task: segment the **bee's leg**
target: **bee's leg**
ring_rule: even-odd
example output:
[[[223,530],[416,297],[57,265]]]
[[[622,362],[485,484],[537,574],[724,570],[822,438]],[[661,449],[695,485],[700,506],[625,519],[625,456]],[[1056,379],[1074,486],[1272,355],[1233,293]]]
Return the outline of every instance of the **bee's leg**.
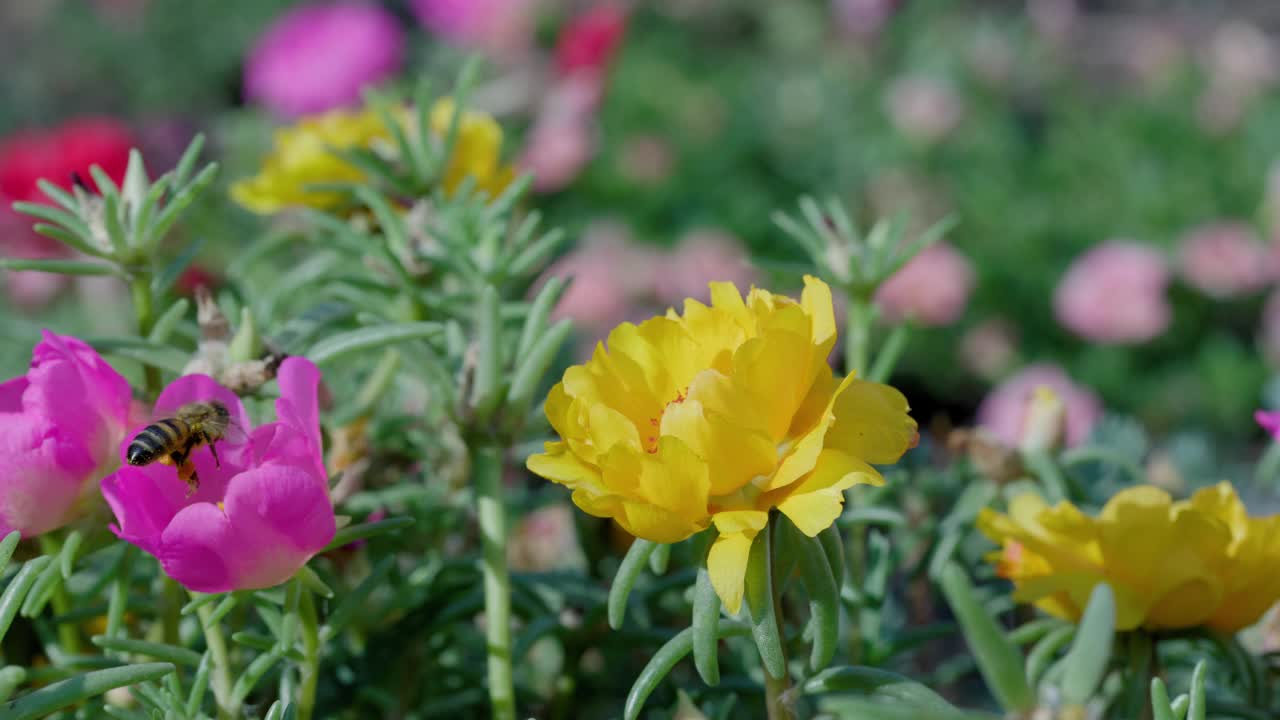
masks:
[[[203,437],[211,452],[211,454],[215,462],[215,466],[220,468],[220,463],[214,441],[210,440],[207,436],[201,436]]]

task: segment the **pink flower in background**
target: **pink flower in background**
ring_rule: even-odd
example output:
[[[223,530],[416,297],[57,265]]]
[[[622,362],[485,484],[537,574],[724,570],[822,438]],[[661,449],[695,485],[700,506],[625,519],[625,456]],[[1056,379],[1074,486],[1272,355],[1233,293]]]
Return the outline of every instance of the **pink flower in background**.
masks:
[[[960,345],[960,358],[965,367],[971,372],[979,377],[990,379],[998,376],[1004,372],[1017,357],[1017,329],[1010,323],[1000,318],[985,321],[965,332]]]
[[[259,39],[246,60],[244,80],[246,97],[287,119],[359,103],[363,88],[378,85],[396,74],[402,66],[405,48],[403,31],[394,16],[370,2],[334,2],[299,6],[282,15]]]
[[[710,298],[708,283],[718,281],[728,281],[740,288],[749,287],[758,277],[739,240],[727,232],[717,229],[703,229],[688,232],[673,250],[661,259],[658,270],[654,275],[654,293],[661,304],[679,307],[687,297],[707,302]]]
[[[964,113],[963,100],[948,83],[925,75],[907,75],[896,79],[889,85],[885,99],[885,108],[895,128],[903,135],[916,142],[931,143],[944,139],[960,122]]]
[[[1092,391],[1073,382],[1061,368],[1053,365],[1035,364],[1026,367],[996,387],[982,402],[977,413],[977,423],[1010,447],[1016,447],[1022,438],[1033,396],[1037,388],[1045,386],[1060,398],[1065,408],[1065,441],[1068,446],[1078,445],[1086,439],[1093,427],[1102,416],[1102,403]]]
[[[836,23],[844,32],[857,37],[867,37],[877,35],[892,15],[899,0],[833,0],[833,12]]]
[[[604,2],[593,6],[567,23],[558,37],[555,50],[556,65],[559,72],[566,75],[584,71],[595,73],[603,72],[620,45],[626,25],[626,10],[620,3]]]
[[[130,151],[137,143],[128,127],[112,118],[86,117],[69,121],[55,128],[26,130],[13,133],[0,140],[0,204],[6,207],[13,201],[48,202],[36,183],[42,178],[69,191],[72,184],[72,174],[76,173],[92,187],[96,185],[89,172],[90,166],[97,164],[117,185],[123,180]]]
[[[1088,340],[1103,343],[1135,343],[1147,341],[1161,334],[1169,324],[1172,312],[1166,297],[1170,271],[1163,255],[1155,249],[1139,243],[1121,240],[1108,242],[1093,248],[1075,260],[1060,281],[1054,293],[1054,308],[1058,320],[1063,326]]]
[[[637,299],[652,290],[656,268],[656,258],[652,251],[636,245],[630,240],[626,228],[613,222],[600,222],[587,229],[578,247],[548,268],[534,290],[538,289],[548,277],[559,276],[570,280],[569,288],[562,295],[553,313],[555,319],[570,318],[591,338],[602,336],[617,324],[628,319],[634,311]]]
[[[1280,411],[1264,411],[1260,410],[1255,413],[1255,420],[1263,429],[1275,439],[1280,440]]]
[[[525,572],[543,572],[579,568],[585,564],[585,556],[579,542],[572,507],[566,504],[558,504],[540,508],[523,517],[515,526],[512,541],[508,547],[508,561],[513,570]]]
[[[494,55],[509,57],[523,55],[532,41],[534,0],[409,0],[410,8],[421,25],[454,45],[477,48]]]
[[[1181,275],[1193,287],[1214,298],[1227,298],[1259,291],[1277,278],[1277,259],[1271,250],[1262,243],[1255,230],[1247,224],[1232,222],[1218,222],[1194,229],[1183,238],[1179,252],[1179,263]]]
[[[553,192],[564,188],[573,182],[593,158],[596,148],[593,126],[577,123],[554,124],[537,124],[529,134],[526,147],[518,163],[521,170],[533,173],[533,188],[539,192]]]
[[[925,249],[913,258],[881,286],[876,295],[876,301],[887,317],[893,320],[911,319],[925,326],[945,326],[954,323],[963,313],[974,284],[974,271],[969,260],[949,244],[938,242]]]
[[[54,241],[34,233],[27,217],[0,206],[0,256],[27,259],[57,258],[66,256],[66,251]],[[70,283],[70,276],[32,271],[16,271],[4,270],[0,275],[6,297],[21,310],[32,311],[45,307]]]
[[[141,467],[125,466],[102,481],[102,490],[118,521],[112,528],[117,535],[157,557],[167,574],[190,590],[209,593],[272,587],[292,577],[307,561],[331,541],[337,528],[323,463],[318,408],[319,370],[308,360],[290,356],[280,367],[278,377],[281,394],[276,403],[277,421],[252,428],[240,398],[204,374],[179,377],[162,392],[156,403],[156,414],[170,412],[187,402],[219,400],[231,410],[234,428],[218,445],[219,467],[207,447],[201,447],[192,456],[200,478],[200,488],[189,498],[186,485],[173,467],[156,463]],[[118,448],[122,455],[127,441]]]
[[[28,373],[0,384],[0,536],[18,529],[27,538],[61,527],[79,515],[80,500],[94,491],[94,482],[118,462],[117,448],[125,437],[131,421],[132,401],[128,382],[83,341],[69,336],[59,336],[46,330],[33,351]]]

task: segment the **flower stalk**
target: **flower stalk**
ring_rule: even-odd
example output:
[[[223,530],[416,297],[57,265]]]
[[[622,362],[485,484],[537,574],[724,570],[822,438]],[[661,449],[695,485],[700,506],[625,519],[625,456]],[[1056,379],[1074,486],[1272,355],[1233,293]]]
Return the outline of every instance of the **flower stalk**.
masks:
[[[507,549],[506,521],[502,490],[503,448],[496,443],[480,440],[471,445],[477,509],[482,548],[482,566],[484,586],[489,688],[492,717],[496,720],[514,720],[516,715],[511,663],[511,614],[510,581],[506,563]]]
[[[787,664],[785,643],[780,643],[782,657],[783,672],[780,677],[775,678],[766,669],[764,673],[766,696],[766,707],[768,720],[794,720],[794,716],[786,699],[791,684]],[[778,638],[786,638],[781,615],[781,589],[779,585],[777,549],[779,545],[777,541],[777,528],[779,520],[776,515],[769,524],[767,531],[770,535],[768,559],[769,565],[770,590],[774,611],[774,620],[777,624]]]
[[[212,619],[213,607],[207,603],[199,606],[197,613],[206,641],[207,646],[212,658],[211,685],[214,694],[218,720],[227,720],[238,717],[238,704],[234,703],[232,695],[232,684],[230,662],[226,641],[219,624]]]
[[[313,594],[309,588],[303,587],[301,593],[299,612],[300,627],[302,635],[303,659],[298,696],[298,720],[309,720],[313,717],[319,674],[320,653],[319,624]]]
[[[69,655],[79,654],[81,648],[80,635],[74,623],[62,622],[57,625],[58,640],[62,650]],[[39,542],[42,553],[52,558],[51,562],[57,562],[56,558],[62,552],[63,541],[58,538],[55,533],[46,533],[39,536]],[[71,607],[70,600],[64,583],[59,582],[50,601],[56,616],[60,616],[66,613]]]

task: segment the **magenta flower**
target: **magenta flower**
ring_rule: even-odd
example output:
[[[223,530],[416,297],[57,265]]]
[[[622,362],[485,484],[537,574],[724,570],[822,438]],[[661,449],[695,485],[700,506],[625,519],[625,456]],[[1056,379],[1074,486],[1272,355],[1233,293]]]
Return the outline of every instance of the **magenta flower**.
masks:
[[[1216,222],[1196,228],[1187,234],[1182,241],[1179,253],[1180,272],[1187,283],[1209,296],[1216,298],[1229,298],[1258,291],[1270,284],[1277,276],[1277,260],[1270,249],[1263,244],[1254,229],[1247,224],[1232,222]]]
[[[1088,388],[1078,385],[1059,367],[1045,363],[1027,366],[995,388],[982,402],[977,413],[977,424],[990,431],[1007,446],[1017,446],[1023,435],[1033,394],[1037,387],[1046,386],[1062,400],[1065,411],[1065,442],[1070,447],[1083,442],[1102,415],[1102,404],[1096,395]]]
[[[262,104],[278,115],[288,118],[317,113],[359,103],[364,87],[377,85],[397,73],[402,66],[405,42],[402,30],[394,16],[374,4],[361,2],[336,2],[300,6],[284,14],[261,37],[246,60],[244,80],[245,92],[249,100]]]
[[[1054,296],[1054,310],[1060,324],[1084,338],[1099,343],[1143,343],[1161,334],[1169,324],[1172,312],[1166,297],[1169,272],[1164,256],[1156,249],[1131,241],[1111,241],[1095,247],[1074,261],[1057,286]]]
[[[188,402],[219,400],[231,411],[234,428],[218,445],[219,467],[205,446],[192,455],[201,485],[191,498],[173,466],[157,464],[140,467],[125,466],[102,481],[102,490],[117,519],[113,532],[157,557],[167,574],[192,591],[212,592],[271,587],[287,580],[333,539],[336,528],[322,457],[318,403],[319,371],[310,361],[294,356],[283,361],[278,376],[282,396],[276,402],[277,421],[251,429],[248,417],[238,397],[206,375],[181,376],[163,391],[156,403],[156,414],[167,413]]]
[[[1260,410],[1255,412],[1255,421],[1269,434],[1275,439],[1280,440],[1280,411],[1266,411]]]
[[[28,538],[60,527],[78,516],[82,499],[93,496],[94,482],[118,463],[116,451],[129,426],[132,402],[128,382],[83,341],[69,336],[58,336],[46,330],[34,350],[27,375],[0,383],[0,536],[17,529]]]
[[[409,0],[410,10],[424,27],[454,45],[479,49],[492,54],[510,57],[520,56],[532,42],[535,4],[532,0]]]
[[[876,294],[876,301],[889,319],[900,320],[909,318],[925,326],[947,326],[958,320],[965,310],[974,282],[974,272],[969,259],[948,244],[940,242],[927,248],[911,259],[897,272],[885,281]]]

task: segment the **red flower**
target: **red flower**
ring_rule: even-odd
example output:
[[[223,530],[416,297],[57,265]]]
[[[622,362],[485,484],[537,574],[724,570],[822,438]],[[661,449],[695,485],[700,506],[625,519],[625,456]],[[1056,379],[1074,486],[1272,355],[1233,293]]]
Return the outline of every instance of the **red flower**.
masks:
[[[88,168],[96,163],[118,184],[123,181],[130,149],[137,144],[128,128],[114,119],[89,117],[70,121],[57,128],[46,130],[27,130],[14,133],[0,142],[0,196],[5,202],[20,201],[43,201],[45,196],[38,190],[37,181],[43,178],[66,189],[70,189],[72,173],[77,173],[89,183],[93,183]]]
[[[182,297],[194,297],[197,288],[203,287],[213,291],[221,285],[221,278],[214,272],[200,265],[191,265],[180,274],[175,283],[175,291]]]
[[[620,4],[609,2],[595,6],[571,20],[559,36],[555,52],[557,69],[564,75],[580,70],[602,71],[611,59],[620,44],[626,23],[626,12]]]

